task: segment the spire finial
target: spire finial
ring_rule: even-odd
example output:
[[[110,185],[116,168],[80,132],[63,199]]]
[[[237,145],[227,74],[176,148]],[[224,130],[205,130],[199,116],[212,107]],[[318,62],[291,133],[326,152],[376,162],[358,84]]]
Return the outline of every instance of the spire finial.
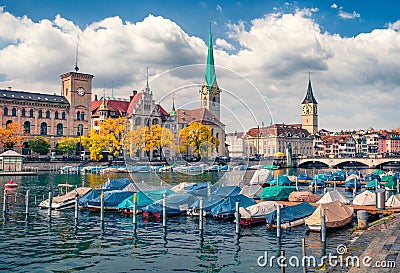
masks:
[[[74,68],[77,73],[79,71],[78,62],[78,42],[76,45],[76,55],[75,68]]]
[[[146,91],[148,92],[150,90],[149,85],[148,78],[149,80],[149,71],[148,73],[149,69],[150,68],[146,67],[147,72],[146,77]]]
[[[309,81],[311,81],[310,74],[311,74],[311,70],[308,71],[309,77]]]

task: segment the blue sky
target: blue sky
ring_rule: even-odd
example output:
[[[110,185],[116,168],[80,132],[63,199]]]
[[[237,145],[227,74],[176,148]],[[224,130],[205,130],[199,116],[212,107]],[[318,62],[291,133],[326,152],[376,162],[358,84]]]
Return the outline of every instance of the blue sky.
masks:
[[[168,109],[173,96],[180,107],[198,107],[196,90],[184,88],[187,92],[178,92],[182,86],[201,84],[204,76],[204,68],[195,66],[205,62],[209,19],[212,18],[215,56],[219,86],[224,88],[222,118],[227,125],[228,131],[243,130],[261,123],[268,123],[272,116],[274,122],[300,123],[300,103],[307,89],[308,70],[311,70],[314,92],[319,103],[320,127],[329,129],[390,128],[400,127],[398,119],[399,109],[394,98],[400,98],[400,39],[399,35],[400,23],[400,4],[395,1],[164,1],[50,1],[38,0],[34,1],[0,1],[0,52],[0,89],[11,85],[15,89],[48,93],[60,92],[59,75],[73,68],[76,43],[80,44],[79,59],[81,71],[94,74],[94,92],[100,94],[113,87],[118,96],[127,97],[132,89],[140,89],[144,86],[146,66],[150,69],[151,85],[156,99]]]

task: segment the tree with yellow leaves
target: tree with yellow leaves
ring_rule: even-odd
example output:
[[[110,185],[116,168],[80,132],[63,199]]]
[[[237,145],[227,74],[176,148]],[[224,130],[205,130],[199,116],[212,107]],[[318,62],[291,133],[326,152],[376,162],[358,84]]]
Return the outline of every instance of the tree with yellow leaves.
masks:
[[[180,149],[181,153],[185,152],[188,153],[188,146],[192,147],[192,152],[197,155],[197,157],[203,156],[207,155],[215,149],[216,149],[219,144],[218,139],[214,136],[213,136],[211,127],[203,124],[199,122],[193,122],[188,126],[179,131]]]
[[[82,137],[82,146],[89,150],[90,154],[90,160],[97,161],[99,161],[103,159],[103,151],[105,150],[107,143],[106,144],[106,139],[104,136],[100,136],[97,131],[93,129],[90,133],[89,137],[83,136]]]
[[[146,143],[145,150],[151,152],[149,151],[157,150],[159,155],[161,159],[164,147],[165,148],[174,148],[174,136],[169,128],[162,127],[158,124],[155,124],[150,127],[147,131],[145,135],[146,137]]]
[[[129,152],[130,158],[135,157],[135,154],[140,154],[140,153],[146,146],[146,135],[150,128],[146,127],[137,126],[135,129],[130,131],[125,134],[124,143],[124,149]]]
[[[56,151],[65,154],[66,152],[67,156],[68,157],[69,157],[73,151],[77,149],[78,144],[80,140],[77,138],[63,137],[62,139],[57,142]]]
[[[2,147],[7,149],[11,149],[15,147],[22,147],[22,143],[25,138],[26,140],[27,135],[24,135],[24,129],[22,125],[20,123],[16,122],[12,122],[8,124],[7,124],[6,128],[0,128],[0,143]]]
[[[100,136],[105,137],[108,150],[115,158],[120,154],[123,147],[123,141],[127,120],[124,116],[116,119],[112,118],[109,118],[101,123],[100,128]]]

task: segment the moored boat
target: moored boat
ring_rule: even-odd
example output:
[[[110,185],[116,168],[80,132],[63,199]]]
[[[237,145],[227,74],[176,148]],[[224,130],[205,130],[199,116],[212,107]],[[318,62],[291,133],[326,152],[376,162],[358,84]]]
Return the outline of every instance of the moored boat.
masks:
[[[243,225],[247,226],[264,223],[268,214],[277,209],[277,206],[279,206],[276,202],[272,201],[264,201],[266,202],[261,202],[253,205],[246,208],[241,207],[239,208],[240,216],[240,224]]]
[[[354,205],[367,206],[372,206],[376,205],[376,194],[370,191],[367,190],[363,192],[354,197],[353,203]]]
[[[76,197],[80,198],[83,197],[89,193],[92,189],[88,187],[79,187],[63,195],[57,196],[52,198],[52,206],[51,204],[52,209],[59,210],[64,209],[71,208],[75,207]],[[47,199],[42,201],[39,205],[40,208],[44,209],[49,208],[49,199]]]
[[[289,194],[288,201],[297,202],[307,202],[314,203],[320,200],[321,198],[322,197],[309,191],[295,191]]]
[[[269,187],[266,187],[261,194],[260,197],[261,200],[270,201],[284,200],[288,200],[289,195],[296,190],[296,187],[292,186],[273,186]]]
[[[5,184],[5,188],[14,188],[18,187],[18,184],[16,183],[11,179],[8,183]]]
[[[280,222],[281,228],[285,229],[290,228],[304,224],[305,218],[311,215],[317,208],[306,202],[305,202],[291,206],[284,207],[280,209],[280,218],[281,216]],[[272,228],[276,228],[279,223],[277,223],[277,211],[272,212],[267,215],[266,220],[267,227]]]
[[[332,190],[334,191],[329,191],[318,201],[315,203],[321,204],[325,203],[329,203],[337,200],[343,203],[344,204],[350,204],[350,201],[341,193],[337,190]]]
[[[217,219],[228,220],[233,219],[235,211],[236,211],[236,202],[239,202],[239,207],[248,207],[253,205],[256,203],[254,199],[251,199],[243,195],[239,194],[234,196],[229,196],[216,206],[212,208],[210,213],[213,217]]]

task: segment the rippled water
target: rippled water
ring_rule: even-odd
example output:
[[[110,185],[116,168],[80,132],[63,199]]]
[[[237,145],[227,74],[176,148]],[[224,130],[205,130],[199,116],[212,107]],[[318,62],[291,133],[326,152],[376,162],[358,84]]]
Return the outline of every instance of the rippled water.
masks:
[[[21,185],[9,194],[9,214],[7,220],[0,219],[0,270],[11,272],[69,272],[76,271],[99,272],[124,272],[128,271],[141,272],[279,272],[280,268],[257,267],[257,258],[267,251],[269,256],[278,254],[279,249],[286,250],[286,256],[295,255],[301,258],[301,239],[306,237],[308,254],[321,256],[321,246],[319,234],[308,232],[305,226],[284,231],[280,247],[277,243],[276,232],[267,230],[264,225],[250,228],[242,228],[240,237],[236,236],[234,223],[217,221],[206,218],[204,234],[198,234],[198,219],[187,217],[169,218],[167,230],[163,230],[161,222],[143,222],[139,216],[136,234],[132,230],[132,218],[114,213],[106,213],[104,231],[100,229],[99,214],[83,211],[79,212],[79,225],[74,227],[74,211],[54,211],[50,223],[47,214],[47,210],[38,210],[37,205],[48,192],[56,189],[57,184],[68,182],[77,185],[92,185],[104,182],[105,177],[93,175],[85,176],[73,175],[41,174],[36,177],[16,177],[12,179]],[[349,236],[352,225],[328,235],[327,253],[334,253],[337,245],[344,242]],[[25,218],[25,191],[31,190],[30,215],[27,222]],[[9,178],[1,177],[1,192]],[[285,272],[299,272],[300,268],[288,268]],[[4,199],[0,196],[1,205]]]

